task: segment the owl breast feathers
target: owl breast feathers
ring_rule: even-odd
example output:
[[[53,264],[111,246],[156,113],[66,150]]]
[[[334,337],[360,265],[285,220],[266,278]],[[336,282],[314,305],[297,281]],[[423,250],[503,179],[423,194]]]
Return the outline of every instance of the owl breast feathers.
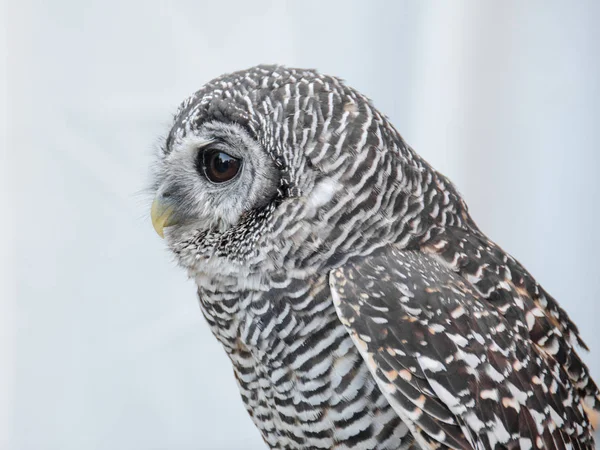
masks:
[[[179,262],[196,282],[203,315],[230,358],[245,407],[270,448],[439,449],[549,449],[594,448],[590,417],[600,406],[598,390],[575,348],[585,347],[573,322],[558,304],[517,261],[490,240],[477,228],[456,188],[409,147],[387,119],[365,97],[336,78],[312,71],[274,66],[259,66],[213,79],[181,104],[155,165],[153,224]]]

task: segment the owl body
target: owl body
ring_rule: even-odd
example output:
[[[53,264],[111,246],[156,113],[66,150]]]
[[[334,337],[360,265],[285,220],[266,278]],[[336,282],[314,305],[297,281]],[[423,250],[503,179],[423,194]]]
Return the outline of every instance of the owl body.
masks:
[[[351,448],[362,449],[435,448],[593,448],[589,422],[581,403],[598,408],[598,391],[574,348],[583,343],[567,314],[518,262],[488,239],[475,225],[463,200],[451,183],[419,157],[365,97],[334,78],[308,70],[261,66],[214,79],[181,105],[157,164],[153,221],[179,263],[197,283],[202,313],[231,360],[244,404],[269,448]]]

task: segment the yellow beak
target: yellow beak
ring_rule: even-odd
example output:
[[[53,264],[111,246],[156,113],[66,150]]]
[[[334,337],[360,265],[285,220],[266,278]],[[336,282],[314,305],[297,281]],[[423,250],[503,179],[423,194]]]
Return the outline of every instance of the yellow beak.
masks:
[[[151,217],[153,226],[157,234],[162,238],[164,238],[164,228],[174,225],[178,223],[176,218],[174,214],[174,207],[163,202],[162,203],[158,195],[154,200],[151,209]]]

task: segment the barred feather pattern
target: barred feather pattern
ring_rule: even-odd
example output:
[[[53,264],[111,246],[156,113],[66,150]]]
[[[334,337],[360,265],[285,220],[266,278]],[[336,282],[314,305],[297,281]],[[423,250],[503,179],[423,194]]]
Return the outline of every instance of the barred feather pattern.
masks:
[[[248,412],[261,432],[266,443],[272,448],[376,448],[385,449],[410,448],[412,441],[405,426],[381,393],[345,329],[341,325],[329,298],[327,277],[322,276],[311,280],[271,280],[280,286],[266,292],[245,291],[241,297],[238,293],[211,292],[205,288],[199,290],[202,308],[209,325],[231,358],[242,397]]]
[[[579,402],[598,409],[598,390],[574,347],[584,344],[567,314],[519,263],[489,240],[476,226],[454,186],[413,151],[384,116],[365,97],[336,78],[309,70],[270,66],[259,66],[214,79],[181,104],[159,160],[155,188],[167,191],[182,204],[195,201],[170,181],[169,156],[198,136],[207,123],[220,123],[232,135],[247,134],[274,163],[279,177],[273,196],[243,210],[236,224],[214,219],[220,226],[176,226],[166,234],[169,247],[197,285],[201,309],[211,329],[231,359],[241,395],[250,415],[270,448],[506,448],[508,443],[531,443],[531,448],[592,448],[590,426]],[[442,301],[423,287],[434,282],[465,309],[467,320],[486,317],[484,326],[495,330],[492,339],[505,353],[516,375],[503,374],[519,392],[485,399],[487,414],[481,417],[473,399],[481,379],[473,373],[473,384],[445,396],[422,380],[444,385],[449,376],[442,371],[432,378],[426,368],[399,387],[405,397],[395,397],[380,375],[409,364],[396,353],[375,358],[382,351],[364,344],[380,340],[381,348],[398,349],[398,343],[378,338],[384,331],[411,339],[401,315],[395,309],[373,322],[373,307],[402,308],[396,287],[409,266],[418,295],[409,307]],[[421,327],[434,326],[441,339],[474,339],[481,360],[486,350],[450,312],[441,310],[443,315],[419,318]],[[411,358],[428,358],[435,368],[456,354],[455,347],[421,348],[411,343]],[[344,294],[336,293],[335,275],[365,272],[365,281]],[[421,401],[418,391],[428,399],[427,408],[434,419],[422,424],[409,406]],[[465,426],[465,414],[482,421],[485,437]],[[484,380],[489,391],[502,381],[489,377]],[[371,258],[380,258],[376,271],[366,269]],[[376,298],[375,292],[389,292],[389,298]],[[516,426],[513,419],[516,410],[522,413]],[[562,416],[554,419],[548,405]],[[542,374],[531,367],[545,367]],[[509,438],[499,431],[504,426]]]

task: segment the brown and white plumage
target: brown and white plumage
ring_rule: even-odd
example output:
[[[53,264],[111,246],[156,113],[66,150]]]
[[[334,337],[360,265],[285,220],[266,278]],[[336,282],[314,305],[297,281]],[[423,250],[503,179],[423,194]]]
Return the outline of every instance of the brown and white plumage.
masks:
[[[215,79],[182,103],[157,164],[153,221],[179,262],[196,282],[203,314],[232,361],[244,403],[267,444],[273,448],[594,448],[589,422],[581,402],[598,410],[598,391],[574,347],[584,343],[567,315],[519,263],[486,238],[469,216],[466,205],[450,182],[421,159],[365,97],[336,79],[313,71],[272,66],[260,66]]]
[[[548,352],[531,341],[524,311],[520,306],[528,303],[527,294],[515,292],[515,301],[504,311],[481,295],[461,276],[437,261],[435,257],[416,251],[401,251],[392,246],[384,253],[336,270],[332,274],[331,283],[335,303],[341,318],[386,397],[423,446],[458,448],[495,448],[500,445],[509,448],[565,448],[574,444],[592,445],[586,415],[580,402],[572,401],[581,395],[558,363]]]

